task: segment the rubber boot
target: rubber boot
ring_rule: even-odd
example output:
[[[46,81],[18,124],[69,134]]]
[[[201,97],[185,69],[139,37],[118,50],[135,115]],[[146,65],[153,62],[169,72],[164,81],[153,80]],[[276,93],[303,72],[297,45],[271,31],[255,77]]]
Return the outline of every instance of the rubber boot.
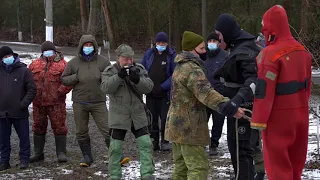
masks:
[[[58,159],[58,163],[63,163],[68,161],[66,154],[66,136],[64,135],[58,135],[60,136],[55,136],[56,150],[57,157]]]
[[[141,179],[145,180],[154,179],[154,176],[153,176],[155,169],[152,152],[152,141],[149,135],[144,135],[137,138],[138,146],[140,157],[140,161],[141,165],[140,169]]]
[[[109,179],[112,180],[120,180],[122,175],[122,172],[121,165],[119,162],[121,158],[122,152],[122,147],[123,141],[111,138],[110,143],[109,152],[108,150],[109,161],[108,166],[108,170],[110,177]]]
[[[91,151],[91,148],[90,137],[86,137],[88,138],[82,140],[78,140],[78,143],[82,152],[83,156],[83,157],[80,163],[80,167],[88,167],[93,163],[93,159]]]
[[[31,157],[29,162],[32,163],[40,161],[43,161],[44,159],[44,151],[43,153],[45,142],[45,135],[38,135],[34,134],[33,136],[34,144],[34,155]]]

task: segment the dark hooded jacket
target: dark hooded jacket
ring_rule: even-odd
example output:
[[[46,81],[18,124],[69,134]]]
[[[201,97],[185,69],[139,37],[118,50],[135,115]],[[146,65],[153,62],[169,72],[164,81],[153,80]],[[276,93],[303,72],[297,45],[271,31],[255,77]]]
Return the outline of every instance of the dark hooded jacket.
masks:
[[[101,74],[107,66],[111,65],[110,61],[104,57],[98,54],[98,45],[95,39],[92,35],[83,35],[80,40],[78,48],[78,55],[69,61],[62,75],[62,81],[65,86],[73,86],[72,97],[72,101],[80,103],[89,103],[102,102],[106,101],[106,95],[100,90],[101,78]],[[84,55],[82,48],[85,43],[90,42],[94,44],[94,50],[92,54],[88,55]]]
[[[225,88],[223,94],[228,97],[232,98],[233,102],[239,105],[249,102],[253,102],[253,97],[256,79],[257,79],[257,72],[256,57],[260,51],[255,42],[255,37],[247,32],[241,29],[239,25],[229,14],[223,14],[219,16],[215,29],[222,33],[225,42],[230,49],[230,53],[227,58],[223,66],[217,70],[214,74],[214,78],[223,82],[224,82]]]
[[[33,80],[31,71],[27,67],[27,65],[21,62],[17,54],[14,54],[15,60],[13,64],[8,66],[1,61],[0,64],[0,80],[1,84],[0,93],[0,118],[12,118],[23,119],[29,117],[28,107],[36,96],[37,90],[36,86]]]

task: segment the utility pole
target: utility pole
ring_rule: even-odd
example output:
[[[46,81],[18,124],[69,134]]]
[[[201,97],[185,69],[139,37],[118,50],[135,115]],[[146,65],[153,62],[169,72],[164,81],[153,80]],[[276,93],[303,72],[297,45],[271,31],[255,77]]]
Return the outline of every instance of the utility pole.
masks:
[[[206,10],[207,4],[206,6],[207,0],[202,0],[202,36],[204,37],[208,36],[206,35],[207,29],[207,23]]]
[[[50,41],[53,42],[53,11],[52,0],[45,0],[45,10],[46,18],[44,20],[46,23],[46,41]]]

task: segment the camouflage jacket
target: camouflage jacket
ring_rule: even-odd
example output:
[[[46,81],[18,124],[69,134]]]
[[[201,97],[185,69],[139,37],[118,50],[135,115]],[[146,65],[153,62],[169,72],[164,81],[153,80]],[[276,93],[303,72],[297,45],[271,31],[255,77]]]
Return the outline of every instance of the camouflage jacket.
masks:
[[[175,60],[176,66],[175,70],[172,76],[172,82],[170,103],[165,132],[165,139],[172,142],[191,145],[209,145],[209,135],[207,117],[206,106],[219,112],[218,106],[220,103],[227,102],[229,99],[221,95],[212,88],[210,83],[207,79],[202,66],[203,62],[199,58],[188,52],[184,52],[176,56]]]
[[[29,67],[29,68],[33,74],[33,79],[36,84],[37,88],[37,93],[36,97],[33,101],[33,105],[40,105],[45,106],[52,105],[61,104],[65,103],[66,95],[68,93],[72,90],[72,86],[64,86],[61,80],[61,76],[65,68],[67,63],[64,59],[62,53],[57,52],[54,59],[50,58],[46,58],[43,56],[35,60],[33,60]]]

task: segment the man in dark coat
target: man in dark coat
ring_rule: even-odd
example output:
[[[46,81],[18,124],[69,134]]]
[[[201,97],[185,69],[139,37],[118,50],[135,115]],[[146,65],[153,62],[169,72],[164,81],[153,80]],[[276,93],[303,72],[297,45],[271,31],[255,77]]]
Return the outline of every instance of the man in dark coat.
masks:
[[[10,164],[9,164],[11,148],[10,143],[11,130],[13,125],[17,133],[20,140],[19,144],[20,148],[19,157],[20,155],[20,169],[24,169],[28,167],[30,155],[29,123],[28,117],[29,117],[28,107],[36,96],[37,90],[36,86],[33,80],[31,71],[27,67],[27,65],[21,62],[17,54],[14,53],[10,47],[4,46],[0,48],[0,80],[1,84],[0,93],[0,149],[1,154],[0,171],[2,171],[10,168]]]

